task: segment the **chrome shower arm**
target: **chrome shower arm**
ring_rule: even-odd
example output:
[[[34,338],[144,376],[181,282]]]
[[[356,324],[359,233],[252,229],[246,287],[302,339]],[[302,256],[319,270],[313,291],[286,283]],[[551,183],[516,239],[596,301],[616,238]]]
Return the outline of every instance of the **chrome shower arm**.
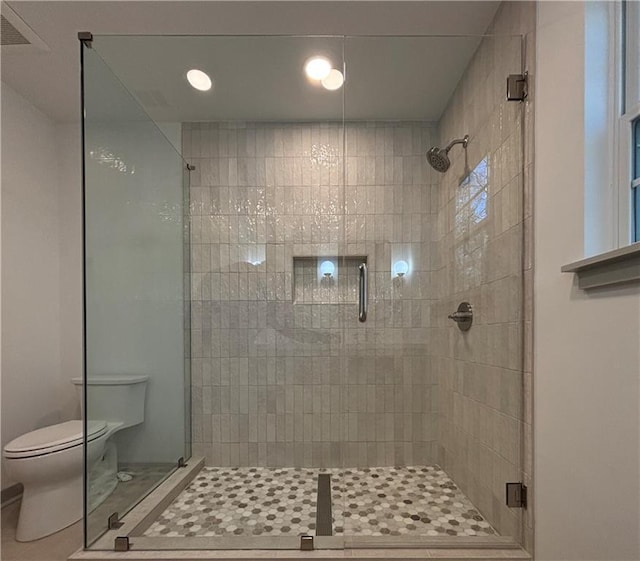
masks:
[[[452,147],[458,144],[463,144],[463,147],[466,148],[469,140],[469,135],[465,135],[464,138],[460,139],[456,139],[450,142],[445,149],[445,152],[448,153]]]

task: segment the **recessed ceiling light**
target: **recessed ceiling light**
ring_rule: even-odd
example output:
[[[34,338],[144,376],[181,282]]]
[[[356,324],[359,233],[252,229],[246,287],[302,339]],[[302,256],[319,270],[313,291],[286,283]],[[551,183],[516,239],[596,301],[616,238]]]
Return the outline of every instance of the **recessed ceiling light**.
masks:
[[[331,69],[327,77],[321,80],[321,83],[324,88],[328,90],[337,90],[342,87],[344,80],[343,74],[339,70],[335,69]]]
[[[192,87],[198,90],[202,91],[206,91],[210,90],[212,86],[212,82],[209,76],[204,72],[200,70],[196,69],[192,69],[187,72],[187,79]]]
[[[306,74],[310,79],[317,80],[322,80],[329,76],[331,69],[331,63],[327,58],[320,56],[310,58],[306,62],[304,68]]]

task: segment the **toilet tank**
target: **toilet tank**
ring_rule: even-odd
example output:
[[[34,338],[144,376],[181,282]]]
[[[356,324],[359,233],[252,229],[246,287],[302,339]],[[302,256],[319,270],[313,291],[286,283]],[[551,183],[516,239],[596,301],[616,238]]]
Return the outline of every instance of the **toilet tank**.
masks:
[[[142,375],[120,374],[116,375],[96,375],[87,380],[87,401],[88,415],[91,420],[103,420],[108,422],[123,423],[120,428],[130,427],[143,423],[145,414],[145,399],[148,376]],[[71,380],[76,387],[79,398],[82,404],[82,387],[83,379],[79,377]]]

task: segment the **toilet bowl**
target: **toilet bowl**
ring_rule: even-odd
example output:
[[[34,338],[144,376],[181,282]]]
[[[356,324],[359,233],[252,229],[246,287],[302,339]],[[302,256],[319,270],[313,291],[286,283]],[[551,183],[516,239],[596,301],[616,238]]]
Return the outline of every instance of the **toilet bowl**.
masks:
[[[24,488],[16,536],[17,541],[30,541],[53,533],[76,522],[82,515],[83,479],[83,438],[82,421],[76,420],[49,426],[26,434],[8,443],[4,449],[5,464],[9,476],[23,484]],[[89,466],[95,464],[103,453],[108,436],[107,422],[91,421],[88,427],[88,441],[87,458]]]
[[[80,520],[83,512],[83,421],[73,420],[31,431],[13,440],[4,447],[3,454],[8,475],[24,487],[16,535],[17,541],[31,541],[54,533]],[[122,429],[143,423],[146,384],[147,376],[101,376],[88,382],[92,400],[102,404],[90,409],[92,416],[96,413],[102,413],[103,420],[87,420],[87,468],[89,472],[102,458],[112,435]],[[82,379],[74,379],[73,383],[80,387]]]

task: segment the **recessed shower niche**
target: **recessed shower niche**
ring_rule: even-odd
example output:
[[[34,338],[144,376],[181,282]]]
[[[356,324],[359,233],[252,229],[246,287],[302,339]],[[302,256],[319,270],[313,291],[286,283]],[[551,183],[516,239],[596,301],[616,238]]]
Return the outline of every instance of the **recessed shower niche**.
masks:
[[[363,263],[367,266],[367,256],[323,256],[317,257],[303,256],[301,257],[293,257],[293,292],[294,304],[358,304],[360,272],[359,268]]]

